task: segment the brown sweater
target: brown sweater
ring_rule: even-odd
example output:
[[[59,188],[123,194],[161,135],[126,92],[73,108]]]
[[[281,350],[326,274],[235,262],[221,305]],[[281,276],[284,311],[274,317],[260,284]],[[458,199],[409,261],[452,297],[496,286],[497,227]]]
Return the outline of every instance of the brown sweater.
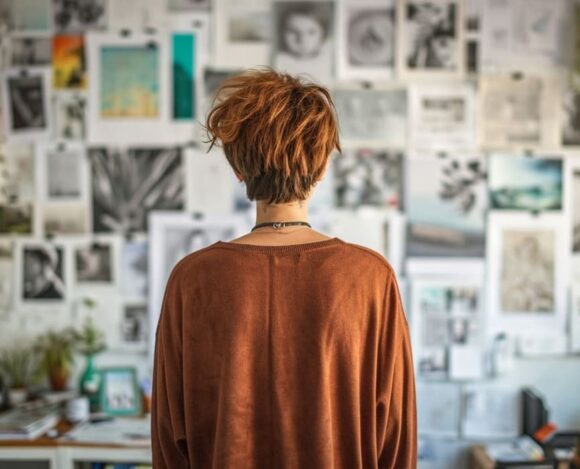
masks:
[[[219,241],[190,254],[177,263],[168,279],[156,335],[152,404],[152,444],[154,469],[172,468],[217,469],[267,468],[302,469],[415,468],[417,463],[417,421],[414,373],[409,331],[394,272],[385,258],[374,250],[336,238],[296,245],[262,246]]]

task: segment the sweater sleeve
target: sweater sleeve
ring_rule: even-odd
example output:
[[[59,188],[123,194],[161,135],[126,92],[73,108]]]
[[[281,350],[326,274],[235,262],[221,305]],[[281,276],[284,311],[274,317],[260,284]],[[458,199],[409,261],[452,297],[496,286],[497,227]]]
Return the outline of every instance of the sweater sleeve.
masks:
[[[181,294],[175,267],[169,277],[165,290],[156,335],[152,384],[151,422],[152,452],[153,467],[157,469],[176,468],[189,468],[185,431],[182,358],[182,307]]]
[[[382,469],[386,468],[399,469],[397,468],[413,469],[417,468],[417,421],[416,396],[413,359],[408,322],[405,315],[395,274],[391,269],[388,275],[383,305],[384,309],[380,332],[377,383],[377,445],[378,467]]]

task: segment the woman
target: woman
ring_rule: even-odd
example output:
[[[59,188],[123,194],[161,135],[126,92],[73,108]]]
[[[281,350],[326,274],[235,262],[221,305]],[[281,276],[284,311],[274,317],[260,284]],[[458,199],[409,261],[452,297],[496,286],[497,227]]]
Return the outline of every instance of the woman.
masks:
[[[217,91],[217,100],[207,117],[206,128],[211,144],[221,143],[226,156],[239,181],[244,181],[249,199],[258,201],[256,224],[249,234],[227,242],[217,241],[182,258],[173,269],[167,282],[156,338],[152,404],[153,468],[166,468],[416,468],[416,414],[414,374],[408,324],[404,314],[396,278],[388,261],[377,251],[314,231],[307,222],[307,201],[315,184],[323,177],[332,151],[340,148],[334,106],[327,89],[268,68],[251,70],[226,80]]]

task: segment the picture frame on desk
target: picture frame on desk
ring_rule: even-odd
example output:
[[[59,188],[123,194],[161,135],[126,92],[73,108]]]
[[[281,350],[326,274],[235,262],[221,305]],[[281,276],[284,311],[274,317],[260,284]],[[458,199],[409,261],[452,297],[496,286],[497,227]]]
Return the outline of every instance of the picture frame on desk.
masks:
[[[101,378],[101,382],[99,394],[99,402],[101,410],[104,414],[111,416],[137,416],[141,414],[141,398],[137,380],[137,373],[135,367],[106,367],[99,370]]]

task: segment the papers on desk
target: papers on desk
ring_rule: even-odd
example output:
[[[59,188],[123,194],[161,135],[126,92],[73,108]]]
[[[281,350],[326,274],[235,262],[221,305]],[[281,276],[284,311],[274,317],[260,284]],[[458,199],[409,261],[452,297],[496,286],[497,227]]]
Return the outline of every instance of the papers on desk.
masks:
[[[58,413],[53,406],[44,406],[40,407],[24,407],[16,408],[0,414],[0,440],[11,440],[34,439],[45,433],[56,425],[59,419]]]
[[[541,446],[536,443],[532,438],[526,435],[523,435],[507,442],[490,443],[486,445],[487,454],[495,461],[500,461],[504,462],[513,461],[542,461],[544,458],[544,452]]]
[[[138,418],[117,418],[113,420],[94,423],[86,422],[76,427],[64,435],[61,439],[72,440],[85,443],[106,444],[111,444],[149,447],[151,439],[150,428],[150,418],[136,419]]]

